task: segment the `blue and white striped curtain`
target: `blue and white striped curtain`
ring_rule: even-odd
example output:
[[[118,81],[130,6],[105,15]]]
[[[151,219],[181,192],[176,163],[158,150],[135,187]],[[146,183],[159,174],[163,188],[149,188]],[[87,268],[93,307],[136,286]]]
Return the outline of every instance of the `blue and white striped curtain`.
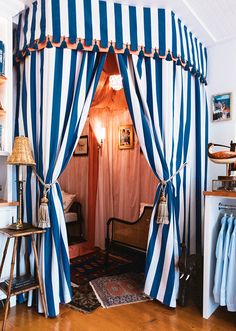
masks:
[[[66,229],[60,188],[57,180],[69,161],[83,129],[102,69],[107,55],[90,52],[81,52],[60,48],[46,48],[38,52],[34,52],[20,63],[18,69],[18,90],[17,109],[18,123],[15,134],[28,136],[32,144],[38,175],[48,184],[52,184],[48,193],[51,228],[46,229],[46,233],[41,236],[40,247],[40,268],[44,284],[49,317],[56,316],[59,312],[59,303],[68,303],[71,299],[70,270]],[[37,226],[37,213],[40,194],[35,175],[28,171],[26,186],[26,206],[24,216],[25,221],[32,221],[33,225]],[[42,310],[40,302],[38,311]]]
[[[169,224],[157,224],[155,218],[161,185],[158,186],[150,226],[146,262],[146,274],[145,293],[171,307],[175,307],[178,293],[179,276],[178,269],[178,261],[180,250],[180,242],[183,241],[191,246],[191,251],[195,251],[196,247],[201,246],[202,191],[205,187],[206,165],[207,122],[208,122],[206,93],[204,84],[200,84],[199,79],[186,70],[176,64],[176,62],[133,55],[129,57],[119,53],[118,61],[121,73],[123,77],[124,90],[131,115],[142,150],[151,168],[158,179],[167,181],[174,174],[187,162],[188,164],[171,180],[167,182],[166,190],[168,202],[169,218]]]

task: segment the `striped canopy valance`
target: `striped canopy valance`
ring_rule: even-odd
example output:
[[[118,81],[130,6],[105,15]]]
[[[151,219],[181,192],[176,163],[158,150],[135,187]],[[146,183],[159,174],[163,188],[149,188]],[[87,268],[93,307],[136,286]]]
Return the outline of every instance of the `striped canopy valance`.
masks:
[[[23,12],[19,16],[19,21],[17,37],[17,52],[24,56],[29,50],[47,46],[47,41],[50,41],[50,45],[58,47],[66,47],[82,49],[84,47],[92,50],[94,47],[102,51],[108,51],[111,46],[117,52],[122,52],[126,50],[130,52],[144,52],[144,55],[149,56],[156,54],[161,57],[166,57],[170,60],[177,60],[188,69],[200,76],[204,82],[207,75],[207,54],[206,49],[198,39],[188,29],[172,11],[164,9],[150,8],[130,6],[98,0],[54,0],[50,1],[42,0],[38,0]]]

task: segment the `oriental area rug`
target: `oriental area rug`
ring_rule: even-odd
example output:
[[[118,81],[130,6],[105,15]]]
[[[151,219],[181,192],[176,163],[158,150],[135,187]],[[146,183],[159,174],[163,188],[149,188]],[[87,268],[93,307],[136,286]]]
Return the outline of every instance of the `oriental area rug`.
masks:
[[[143,274],[130,272],[123,274],[103,277],[90,281],[90,285],[91,285],[97,297],[103,308],[110,308],[116,306],[146,301],[150,298],[143,293],[144,283],[144,278]]]
[[[102,251],[98,251],[93,253],[83,256],[71,259],[71,264],[70,266],[71,270],[72,292],[72,300],[69,304],[71,307],[85,313],[89,313],[93,311],[97,308],[101,306],[92,288],[89,283],[91,280],[105,276],[112,275],[117,275],[132,270],[133,265],[132,261],[124,258],[116,257],[118,256],[109,255],[109,260],[107,266],[105,264],[105,253]]]

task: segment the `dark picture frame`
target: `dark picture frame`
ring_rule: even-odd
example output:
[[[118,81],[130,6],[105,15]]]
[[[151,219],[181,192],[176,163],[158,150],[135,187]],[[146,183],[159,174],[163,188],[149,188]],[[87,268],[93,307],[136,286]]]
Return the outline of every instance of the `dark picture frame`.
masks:
[[[88,154],[88,135],[83,135],[85,136],[81,136],[77,145],[74,151],[74,156],[87,156]]]
[[[134,147],[134,134],[133,125],[123,125],[119,127],[119,149],[133,149]]]
[[[212,118],[213,122],[215,122],[229,120],[232,118],[231,111],[231,107],[232,103],[231,100],[232,94],[230,93],[222,93],[224,94],[220,94],[214,95],[212,97]]]

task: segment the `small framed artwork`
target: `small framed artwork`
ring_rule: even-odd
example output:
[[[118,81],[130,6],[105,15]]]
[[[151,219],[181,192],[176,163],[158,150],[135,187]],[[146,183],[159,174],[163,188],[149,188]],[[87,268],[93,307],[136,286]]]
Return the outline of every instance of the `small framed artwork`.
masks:
[[[85,136],[81,136],[78,143],[76,147],[73,155],[76,156],[87,156],[88,154],[88,137],[86,134]]]
[[[223,93],[225,94],[220,94],[212,96],[212,111],[213,119],[214,123],[216,121],[230,120],[232,116],[231,111],[231,93]]]
[[[134,148],[134,136],[133,125],[124,125],[119,127],[119,149],[130,149]]]

